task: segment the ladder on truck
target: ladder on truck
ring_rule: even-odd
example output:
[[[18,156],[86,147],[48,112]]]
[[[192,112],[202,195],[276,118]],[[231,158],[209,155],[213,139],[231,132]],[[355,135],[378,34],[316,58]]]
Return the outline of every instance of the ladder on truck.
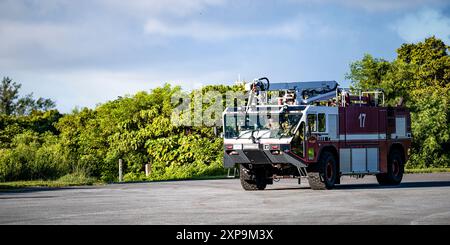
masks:
[[[236,166],[233,168],[228,168],[227,178],[234,178],[239,177],[239,171],[237,167]],[[230,171],[233,170],[233,172]]]

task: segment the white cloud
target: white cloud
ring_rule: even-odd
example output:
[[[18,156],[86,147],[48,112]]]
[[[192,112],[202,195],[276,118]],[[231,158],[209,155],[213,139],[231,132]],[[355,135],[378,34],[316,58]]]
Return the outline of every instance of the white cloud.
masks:
[[[222,24],[216,24],[194,21],[188,23],[176,25],[174,24],[168,24],[156,19],[148,20],[145,26],[145,31],[149,34],[168,37],[187,37],[199,40],[207,41],[208,40],[220,40],[232,38],[249,37],[277,37],[293,39],[297,39],[302,36],[304,27],[299,23],[288,24],[288,23],[270,27],[255,27],[251,28],[226,26]]]
[[[5,37],[2,41],[2,45],[0,47],[0,53],[3,54],[11,52],[18,52],[25,46],[34,46],[34,48],[42,48],[47,49],[51,47],[56,48],[60,46],[59,43],[65,43],[70,40],[71,27],[65,25],[54,23],[36,23],[26,22],[28,23],[13,21],[0,21],[0,36]]]
[[[446,2],[443,0],[347,0],[342,2],[347,6],[363,8],[368,11],[381,11],[402,10],[406,9],[415,8],[421,6],[440,5]]]
[[[204,10],[208,7],[215,6],[220,6],[225,4],[227,0],[135,0],[131,1],[115,0],[97,0],[100,4],[114,11],[119,12],[123,12],[128,14],[137,15],[141,17],[145,17],[157,15],[188,16],[193,14],[197,14]]]
[[[393,24],[391,27],[401,38],[408,42],[415,42],[423,40],[423,39],[434,35],[448,43],[450,42],[450,17],[442,15],[443,14],[438,11],[430,9],[426,9],[414,14],[409,14],[405,16]]]
[[[66,0],[29,0],[25,1],[13,0],[0,0],[0,36],[4,37],[0,45],[0,68],[9,69],[18,67],[29,68],[57,65],[62,65],[68,63],[88,64],[99,60],[104,61],[116,59],[115,55],[127,55],[127,48],[136,49],[145,45],[149,46],[154,45],[160,46],[165,43],[156,39],[149,40],[141,31],[146,19],[150,16],[157,18],[190,18],[189,16],[212,6],[218,6],[224,4],[225,0],[167,0],[163,1],[153,0],[136,0],[132,1],[110,0],[82,0],[78,1]]]
[[[187,16],[204,11],[209,7],[225,5],[226,0],[133,0],[129,1],[117,0],[56,0],[0,0],[0,13],[2,17],[25,18],[39,16],[45,16],[53,14],[62,13],[69,15],[74,14],[74,15],[85,12],[89,12],[96,13],[100,16],[107,12],[118,14],[117,17],[145,17],[158,15]]]
[[[341,5],[346,7],[363,9],[369,12],[379,12],[401,10],[410,9],[419,7],[424,6],[441,6],[449,3],[445,0],[317,0],[313,1],[309,0],[289,0],[292,2],[297,2],[305,4],[330,4]]]
[[[128,47],[133,47],[139,40],[128,34],[128,30],[122,27],[118,27],[113,23],[109,25],[99,22],[91,22],[82,20],[71,22],[60,22],[43,20],[34,22],[19,20],[0,20],[0,36],[3,37],[0,46],[0,67],[7,69],[13,69],[20,67],[25,69],[54,66],[59,68],[64,65],[79,63],[79,65],[107,60],[120,52],[125,53]],[[116,35],[119,31],[122,35]]]
[[[94,108],[97,104],[106,102],[115,99],[119,96],[130,95],[140,91],[147,91],[168,82],[172,85],[179,85],[188,90],[199,88],[204,85],[216,83],[225,84],[230,84],[235,77],[234,71],[221,70],[205,72],[185,71],[176,71],[168,72],[164,70],[141,69],[131,70],[119,70],[81,69],[73,69],[68,71],[40,70],[11,72],[11,77],[16,81],[22,84],[22,93],[25,94],[32,92],[38,97],[46,97],[56,101],[58,109],[63,112],[69,112],[76,106]]]
[[[36,96],[48,97],[57,100],[58,108],[66,112],[76,105],[93,107],[97,102],[104,102],[122,95],[152,88],[166,82],[182,85],[186,89],[198,87],[200,83],[209,84],[213,82],[227,83],[236,78],[238,72],[257,73],[268,72],[275,76],[275,71],[284,70],[278,73],[281,80],[287,73],[299,75],[299,68],[288,65],[268,71],[271,65],[277,66],[273,60],[280,61],[274,51],[266,56],[275,58],[264,63],[234,62],[237,56],[249,61],[255,52],[242,50],[242,56],[227,53],[213,47],[208,55],[202,54],[203,50],[195,45],[166,42],[169,37],[179,40],[186,38],[204,42],[222,40],[252,38],[251,43],[267,45],[255,39],[262,38],[284,39],[294,42],[284,42],[276,48],[286,52],[304,44],[310,49],[317,49],[315,40],[350,40],[354,35],[353,24],[358,28],[358,23],[352,23],[347,26],[339,25],[339,21],[319,11],[305,12],[296,17],[280,15],[285,10],[277,9],[261,23],[262,16],[249,17],[227,20],[246,14],[247,10],[240,5],[255,6],[254,2],[243,3],[238,0],[232,4],[227,0],[136,0],[132,1],[114,0],[25,0],[0,0],[0,35],[2,39],[0,46],[0,69],[15,80],[23,84],[24,92],[35,92]],[[395,29],[404,39],[416,39],[431,32],[448,40],[448,18],[438,13],[410,15],[398,22]],[[422,0],[401,0],[393,2],[385,0],[357,1],[318,0],[309,4],[329,4],[351,6],[359,9],[382,11],[412,8],[425,4]],[[185,47],[191,51],[186,54],[177,54]],[[265,48],[270,52],[276,46],[268,44]],[[154,46],[155,40],[169,46]],[[431,0],[431,4],[441,4],[441,0]],[[237,46],[237,42],[228,42],[227,45]],[[292,8],[293,11],[302,12],[302,8]],[[221,16],[212,16],[210,9]],[[186,63],[196,63],[187,69]],[[303,69],[315,69],[311,64]],[[380,19],[387,16],[380,14]],[[142,69],[148,66],[152,69]],[[264,49],[259,47],[254,50]]]
[[[178,37],[189,38],[202,41],[210,41],[223,40],[237,38],[247,38],[251,37],[258,38],[272,38],[298,40],[304,38],[308,32],[308,36],[318,36],[323,37],[338,34],[336,30],[329,25],[317,20],[309,20],[297,17],[281,23],[276,23],[269,26],[254,25],[252,26],[241,26],[228,25],[225,23],[217,23],[194,21],[179,23],[168,23],[158,19],[152,19],[148,20],[145,26],[145,31],[147,34],[159,37]]]

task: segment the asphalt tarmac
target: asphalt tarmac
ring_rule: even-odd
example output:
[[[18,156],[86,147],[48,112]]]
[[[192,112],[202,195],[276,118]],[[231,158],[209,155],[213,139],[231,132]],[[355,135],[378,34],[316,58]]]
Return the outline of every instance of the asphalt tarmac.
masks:
[[[98,186],[61,188],[57,189],[33,188],[0,192],[0,224],[450,224],[450,173],[438,173],[434,174],[406,174],[401,185],[393,187],[379,186],[373,176],[358,179],[347,177],[342,178],[341,184],[333,190],[315,191],[310,189],[305,178],[300,186],[296,180],[282,180],[271,185],[264,191],[244,191],[241,187],[238,179],[207,180],[114,184]]]

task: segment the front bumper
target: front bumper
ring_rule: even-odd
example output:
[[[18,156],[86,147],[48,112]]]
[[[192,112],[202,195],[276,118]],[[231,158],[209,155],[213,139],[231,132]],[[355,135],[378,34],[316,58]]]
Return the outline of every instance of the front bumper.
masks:
[[[295,166],[304,167],[308,166],[302,161],[298,159],[292,155],[288,152],[280,152],[280,154],[274,155],[271,150],[245,150],[232,150],[238,154],[230,155],[227,149],[224,153],[224,168],[233,168],[237,164],[291,164]]]

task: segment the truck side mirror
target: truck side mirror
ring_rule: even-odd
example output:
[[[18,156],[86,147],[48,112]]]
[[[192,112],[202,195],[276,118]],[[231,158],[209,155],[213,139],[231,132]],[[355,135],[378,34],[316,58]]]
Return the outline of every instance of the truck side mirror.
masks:
[[[219,131],[219,128],[217,127],[215,127],[213,128],[214,134],[216,137],[220,137],[223,138],[223,131]]]

